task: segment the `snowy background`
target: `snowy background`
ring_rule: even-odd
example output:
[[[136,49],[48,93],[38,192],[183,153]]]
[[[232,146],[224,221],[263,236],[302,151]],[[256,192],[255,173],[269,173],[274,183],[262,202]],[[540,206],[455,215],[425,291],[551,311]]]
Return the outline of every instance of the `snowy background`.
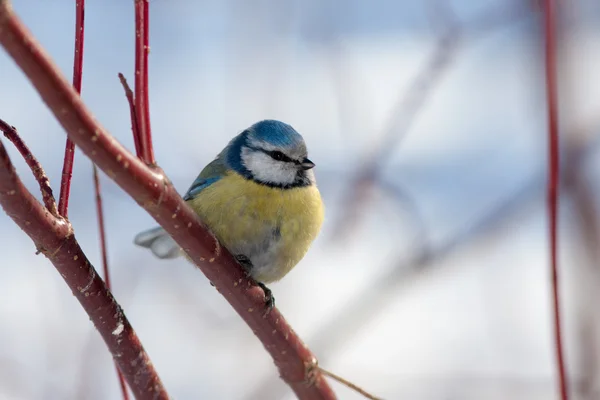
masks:
[[[336,1],[152,0],[151,5],[150,97],[155,149],[158,162],[182,192],[230,138],[259,119],[274,118],[292,124],[307,141],[327,210],[324,230],[304,261],[281,282],[271,285],[280,310],[316,354],[321,365],[388,400],[557,399],[552,324],[545,202],[546,116],[540,17],[535,1]],[[153,220],[104,175],[102,179],[113,291],[140,337],[171,396],[176,399],[278,400],[294,398],[259,342],[198,270],[182,260],[160,261],[131,243],[135,233],[155,225]],[[575,399],[600,399],[600,321],[596,314],[600,293],[596,208],[600,197],[597,135],[600,124],[600,5],[591,0],[562,2],[560,61],[563,161],[566,176],[561,207],[561,271],[567,363]],[[54,268],[4,213],[0,215],[0,399],[120,399],[120,393],[113,365],[102,340]],[[93,113],[121,142],[133,149],[128,107],[116,74],[121,71],[133,82],[134,27],[132,1],[87,1],[82,97]],[[16,126],[41,162],[58,194],[65,134],[12,60],[0,49],[0,118]],[[74,1],[13,0],[15,9],[68,77],[72,74]],[[90,161],[77,152],[69,214],[84,250],[100,269],[98,238]],[[390,151],[380,156],[380,173],[372,191],[352,182],[382,145]],[[38,189],[22,158],[4,141],[21,176],[35,194]],[[333,382],[340,400],[362,398]],[[358,191],[367,194],[356,210],[348,204]],[[437,67],[420,79],[434,58]],[[451,25],[461,28],[448,37]]]

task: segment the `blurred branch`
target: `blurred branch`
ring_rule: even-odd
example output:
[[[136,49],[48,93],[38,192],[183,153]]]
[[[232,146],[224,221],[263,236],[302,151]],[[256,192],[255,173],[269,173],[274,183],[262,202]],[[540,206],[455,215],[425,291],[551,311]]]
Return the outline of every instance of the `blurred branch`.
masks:
[[[132,197],[163,227],[184,250],[248,325],[270,353],[279,371],[281,377],[293,390],[300,399],[334,399],[335,395],[320,372],[308,375],[317,363],[315,357],[295,333],[276,308],[265,315],[262,311],[265,306],[264,292],[248,278],[232,256],[201,223],[198,217],[182,199],[166,177],[158,168],[151,169],[117,142],[92,116],[78,95],[63,77],[36,40],[12,11],[7,0],[0,0],[0,42],[30,80],[69,136],[91,160]]]
[[[439,39],[434,51],[410,86],[405,95],[400,97],[393,108],[393,112],[386,126],[384,135],[376,149],[368,157],[366,161],[360,164],[360,169],[349,184],[350,192],[346,198],[348,199],[333,231],[333,236],[337,242],[346,237],[347,232],[351,232],[360,215],[358,211],[370,198],[372,187],[378,176],[382,163],[387,159],[410,128],[423,105],[447,69],[456,54],[459,42],[459,30],[452,30],[449,34]]]
[[[438,38],[433,52],[420,69],[418,74],[411,82],[407,90],[398,99],[385,126],[382,137],[360,167],[355,176],[348,184],[347,200],[333,230],[332,240],[341,241],[354,231],[362,215],[359,210],[364,209],[371,196],[373,185],[379,184],[379,175],[402,139],[407,135],[423,107],[438,86],[458,54],[460,45],[468,34],[474,34],[473,39],[479,39],[510,22],[514,22],[524,15],[524,6],[520,1],[507,7],[503,5],[501,9],[491,7],[467,23],[459,23],[451,9],[447,7],[437,13],[431,12],[433,22],[445,25],[440,28],[444,33]]]
[[[449,27],[454,26],[458,23],[457,17],[454,11],[452,3],[447,0],[428,0],[424,2],[424,6],[434,29],[442,32],[442,34],[446,33]]]
[[[356,392],[360,394],[366,398],[372,400],[382,400],[382,399],[371,394],[359,387],[353,383],[319,366],[319,370],[325,375]]]
[[[395,204],[411,221],[409,225],[413,227],[418,244],[424,249],[429,246],[427,227],[420,210],[416,202],[410,194],[403,188],[399,185],[388,181],[382,178],[378,183],[377,188],[381,190],[386,196],[392,200]]]
[[[74,235],[72,227],[67,219],[50,214],[25,187],[19,178],[2,143],[0,141],[0,204],[7,214],[34,242],[38,251],[44,254],[52,263],[63,278],[98,330],[138,399],[167,399],[168,397],[152,365],[135,332],[118,304],[80,247]],[[42,168],[38,165],[32,171],[44,174]],[[3,16],[0,3],[0,22]],[[6,36],[0,36],[1,40]],[[74,96],[78,95],[73,91]]]
[[[544,32],[546,95],[548,114],[548,171],[549,175],[547,184],[549,233],[550,266],[552,279],[552,288],[555,344],[560,395],[562,400],[568,400],[569,397],[565,363],[563,351],[563,344],[561,326],[560,296],[558,270],[558,212],[559,190],[559,178],[560,170],[559,159],[558,92],[557,73],[556,12],[554,0],[544,0]]]
[[[78,93],[81,93],[83,64],[84,38],[84,28],[85,0],[76,0],[75,44],[73,70],[73,86]],[[68,138],[66,139],[64,158],[62,170],[58,208],[59,214],[67,218],[68,214],[68,206],[70,194],[70,190],[74,160],[74,156],[75,148],[73,142]]]

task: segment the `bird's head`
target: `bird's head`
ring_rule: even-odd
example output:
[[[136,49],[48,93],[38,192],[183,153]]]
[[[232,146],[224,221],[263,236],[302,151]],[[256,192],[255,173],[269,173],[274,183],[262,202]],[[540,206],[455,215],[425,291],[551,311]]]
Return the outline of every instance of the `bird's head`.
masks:
[[[253,125],[232,140],[228,148],[227,161],[231,168],[247,178],[271,187],[288,188],[307,186],[314,184],[314,175],[311,169],[315,166],[307,157],[307,151],[305,143],[301,135],[289,125],[275,120],[264,120]]]

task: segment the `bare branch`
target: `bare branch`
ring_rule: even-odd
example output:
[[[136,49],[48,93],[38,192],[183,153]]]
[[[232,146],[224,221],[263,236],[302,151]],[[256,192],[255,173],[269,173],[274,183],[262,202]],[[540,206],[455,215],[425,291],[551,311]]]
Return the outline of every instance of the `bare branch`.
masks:
[[[107,288],[111,290],[111,285],[110,274],[108,266],[108,257],[106,235],[104,216],[99,175],[97,167],[93,164],[93,176],[97,215],[99,232],[101,256],[104,278]],[[129,396],[123,375],[117,366],[116,370],[123,399],[128,400]]]
[[[548,161],[547,204],[549,228],[550,269],[552,278],[552,288],[554,327],[555,351],[557,359],[557,365],[558,381],[561,400],[568,400],[569,396],[567,377],[564,355],[561,325],[560,296],[558,270],[558,212],[559,190],[559,131],[558,118],[559,112],[558,107],[558,87],[556,67],[557,56],[556,46],[557,48],[556,36],[557,22],[556,5],[554,0],[544,0],[544,39],[545,55],[544,59],[546,86],[546,97],[548,112]]]
[[[366,391],[353,383],[319,366],[319,370],[325,375],[360,394],[366,398],[370,400],[384,400],[371,394]]]
[[[394,107],[390,119],[386,124],[385,132],[382,139],[371,153],[367,160],[363,163],[357,175],[348,186],[351,190],[347,197],[347,203],[344,207],[333,234],[338,241],[347,236],[342,232],[352,232],[351,225],[356,222],[359,206],[364,203],[370,196],[373,183],[375,182],[383,164],[387,159],[410,129],[423,105],[436,87],[458,52],[460,41],[460,31],[456,29],[451,29],[450,33],[440,38],[431,56],[420,70],[419,74],[412,82],[410,87],[404,95],[399,97]]]
[[[126,79],[122,73],[119,73],[118,76],[121,83],[124,89],[127,100],[129,105],[130,111],[130,116],[132,127],[132,132],[137,156],[142,160],[142,148],[141,137],[138,126],[137,117],[134,98],[133,93],[126,80]]]
[[[28,77],[73,141],[100,168],[143,207],[173,238],[184,250],[248,325],[270,353],[282,378],[293,390],[300,399],[334,399],[335,395],[320,372],[309,374],[316,364],[316,358],[295,333],[276,308],[266,315],[262,311],[265,306],[264,293],[245,274],[232,256],[201,223],[198,217],[182,199],[162,172],[157,168],[151,169],[117,142],[92,116],[78,95],[63,77],[35,39],[11,10],[7,0],[0,0],[0,42]]]
[[[152,143],[149,104],[148,66],[149,42],[149,9],[148,0],[135,0],[135,32],[136,36],[135,43],[135,106],[139,139],[137,139],[141,145],[141,159],[148,165],[155,165],[156,163],[154,156]]]
[[[0,205],[13,220],[34,242],[38,251],[44,254],[53,264],[80,303],[103,338],[115,360],[138,399],[169,399],[167,394],[136,334],[120,307],[80,247],[73,233],[72,227],[68,220],[62,217],[53,215],[44,208],[25,187],[19,178],[1,141],[0,144]]]
[[[75,36],[74,61],[73,66],[73,86],[78,93],[81,93],[83,64],[84,36],[84,26],[85,4],[85,0],[76,0],[76,13]],[[75,147],[71,140],[67,138],[65,146],[64,158],[61,179],[58,210],[60,215],[67,217],[71,183],[74,161],[74,157]]]
[[[335,241],[340,241],[352,232],[361,215],[360,211],[371,198],[373,185],[379,184],[378,178],[383,168],[402,139],[407,135],[420,112],[451,66],[468,34],[474,34],[474,38],[479,39],[510,22],[518,21],[524,14],[524,8],[520,1],[509,6],[491,7],[467,23],[459,24],[449,8],[431,15],[434,19],[443,23],[442,34],[437,40],[435,48],[405,92],[399,96],[385,125],[381,139],[375,144],[373,149],[364,161],[356,175],[348,184],[347,201],[339,217],[332,235]]]
[[[54,217],[59,217],[55,200],[52,189],[50,185],[49,180],[36,157],[32,154],[30,150],[20,137],[17,132],[16,128],[12,126],[0,119],[0,129],[8,139],[12,142],[23,157],[30,168],[35,178],[39,185],[45,207]]]

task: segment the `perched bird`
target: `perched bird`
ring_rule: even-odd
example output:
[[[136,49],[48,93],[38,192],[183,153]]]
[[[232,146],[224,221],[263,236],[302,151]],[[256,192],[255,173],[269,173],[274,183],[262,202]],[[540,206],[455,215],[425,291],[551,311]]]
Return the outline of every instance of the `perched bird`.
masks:
[[[247,272],[264,289],[267,305],[272,309],[274,300],[270,290],[264,284],[280,280],[302,259],[321,228],[324,216],[324,209],[312,168],[316,165],[307,158],[307,148],[301,135],[289,125],[275,120],[264,120],[253,125],[232,139],[216,158],[203,169],[183,198],[200,217],[203,222],[226,248],[234,255]],[[184,253],[166,231],[159,227],[137,234],[135,244],[150,249],[160,259],[174,258]]]

